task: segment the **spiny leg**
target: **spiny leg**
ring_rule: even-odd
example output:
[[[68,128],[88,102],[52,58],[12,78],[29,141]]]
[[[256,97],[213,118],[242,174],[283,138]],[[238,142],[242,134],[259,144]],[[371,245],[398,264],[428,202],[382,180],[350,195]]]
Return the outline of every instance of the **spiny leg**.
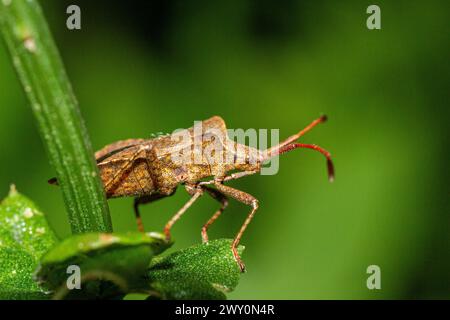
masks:
[[[220,183],[216,183],[215,185],[218,190],[224,194],[230,196],[238,201],[248,205],[252,207],[251,211],[244,222],[236,236],[231,246],[232,252],[242,272],[246,271],[245,270],[245,266],[240,257],[237,250],[240,240],[248,225],[252,219],[259,206],[257,199],[251,195],[243,191],[224,185]]]
[[[153,202],[162,198],[167,197],[167,195],[156,194],[152,194],[152,195],[143,196],[135,198],[134,201],[134,209],[138,230],[143,233],[145,232],[144,228],[139,209],[139,206],[145,204]]]
[[[185,212],[203,193],[203,189],[199,187],[186,186],[187,191],[192,195],[192,196],[186,204],[169,220],[165,226],[163,231],[166,236],[166,241],[170,241],[171,237],[170,230],[177,220],[181,219],[180,218]]]
[[[222,213],[228,205],[228,200],[226,196],[217,190],[214,189],[206,186],[203,186],[204,190],[207,191],[209,195],[221,203],[221,206],[214,214],[204,225],[201,232],[202,238],[203,243],[209,242],[208,241],[208,239],[207,230]]]

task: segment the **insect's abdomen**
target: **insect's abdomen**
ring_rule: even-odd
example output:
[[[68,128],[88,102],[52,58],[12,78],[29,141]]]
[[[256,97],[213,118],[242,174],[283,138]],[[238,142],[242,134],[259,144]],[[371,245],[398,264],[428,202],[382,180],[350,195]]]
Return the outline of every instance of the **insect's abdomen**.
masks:
[[[109,161],[105,164],[99,164],[100,175],[106,192],[107,198],[149,195],[155,191],[155,187],[152,178],[149,173],[148,167],[145,159],[137,159],[132,165],[119,176],[117,174],[126,163],[127,162],[119,160],[113,161]]]

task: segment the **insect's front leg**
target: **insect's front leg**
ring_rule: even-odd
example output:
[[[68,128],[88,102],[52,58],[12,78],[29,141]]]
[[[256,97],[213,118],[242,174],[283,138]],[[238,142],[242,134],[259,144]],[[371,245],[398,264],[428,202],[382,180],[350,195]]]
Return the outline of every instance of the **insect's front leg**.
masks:
[[[259,206],[258,200],[251,195],[243,191],[224,185],[220,183],[216,182],[215,187],[222,193],[252,207],[252,209],[241,227],[234,240],[231,247],[232,252],[242,272],[246,271],[245,270],[245,266],[240,257],[237,250],[240,240],[248,225],[252,219]]]
[[[204,225],[201,232],[202,238],[203,243],[207,243],[208,239],[207,230],[222,213],[228,205],[228,200],[226,196],[219,191],[215,189],[211,188],[207,186],[202,186],[203,189],[213,198],[221,203],[221,206],[214,214]]]
[[[224,182],[241,178],[245,176],[252,175],[259,172],[258,170],[252,170],[250,171],[244,171],[230,174],[223,179],[223,183]]]
[[[210,185],[215,184],[219,182],[220,183],[224,182],[241,178],[245,176],[252,175],[259,172],[258,170],[253,170],[249,171],[245,171],[233,173],[222,178],[216,178],[211,180],[205,181],[203,181],[198,184],[199,186]]]

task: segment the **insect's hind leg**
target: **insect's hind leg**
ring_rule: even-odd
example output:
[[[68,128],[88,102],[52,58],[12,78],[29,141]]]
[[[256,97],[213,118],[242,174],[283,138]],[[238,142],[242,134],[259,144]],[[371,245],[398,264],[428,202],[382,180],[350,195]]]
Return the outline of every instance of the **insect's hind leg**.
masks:
[[[224,194],[217,190],[206,186],[201,187],[206,191],[207,191],[210,196],[215,199],[221,203],[221,206],[207,222],[203,225],[201,233],[203,243],[207,243],[208,239],[207,230],[222,213],[228,205],[228,199]]]
[[[181,217],[186,211],[203,193],[203,189],[200,187],[196,186],[186,185],[186,189],[191,196],[192,196],[178,212],[169,220],[165,226],[163,231],[166,236],[166,240],[170,242],[171,236],[171,235],[170,231],[172,227]]]
[[[140,232],[144,233],[145,231],[140,213],[139,208],[139,206],[145,204],[153,202],[162,198],[166,197],[168,195],[157,194],[153,194],[151,195],[141,196],[134,199],[134,211],[138,228]]]

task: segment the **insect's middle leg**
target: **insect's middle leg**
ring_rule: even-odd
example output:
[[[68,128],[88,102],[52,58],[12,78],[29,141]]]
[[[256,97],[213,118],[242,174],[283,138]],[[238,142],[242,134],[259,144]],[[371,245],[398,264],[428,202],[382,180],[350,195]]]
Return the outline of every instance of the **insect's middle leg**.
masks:
[[[171,237],[170,230],[177,220],[179,220],[181,217],[190,206],[203,194],[203,190],[201,187],[195,186],[188,186],[187,184],[186,189],[192,196],[186,204],[168,221],[164,228],[164,233],[166,236],[166,241],[170,241]]]
[[[208,229],[212,224],[222,213],[228,205],[228,200],[226,196],[224,194],[217,190],[203,185],[203,189],[208,192],[209,195],[221,203],[221,206],[214,214],[204,225],[201,232],[202,238],[203,243],[204,243],[208,242],[208,238],[207,231]]]

